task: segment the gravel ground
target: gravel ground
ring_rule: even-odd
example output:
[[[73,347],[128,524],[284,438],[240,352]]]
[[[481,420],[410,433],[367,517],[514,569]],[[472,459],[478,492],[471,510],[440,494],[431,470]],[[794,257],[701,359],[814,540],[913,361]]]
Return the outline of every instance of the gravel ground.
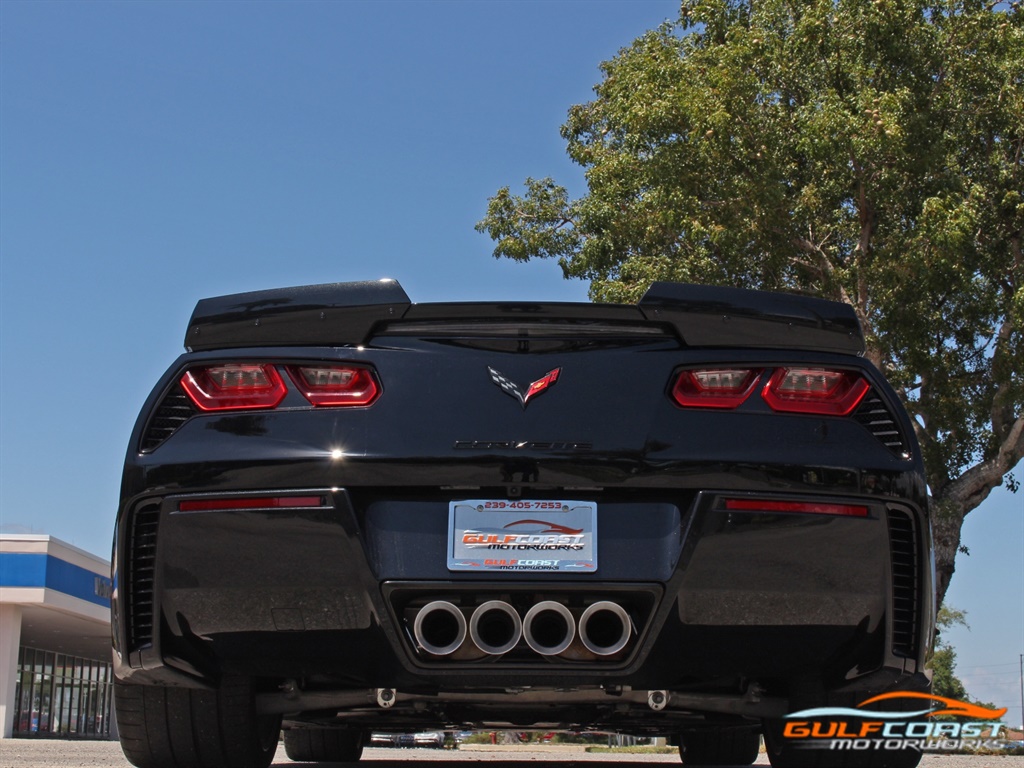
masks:
[[[368,748],[364,752],[363,762],[378,762],[377,768],[405,768],[409,763],[430,762],[447,762],[456,768],[469,761],[485,761],[497,763],[493,768],[514,768],[518,762],[545,762],[565,768],[581,763],[614,762],[623,768],[653,763],[680,765],[677,755],[594,755],[572,750],[511,748],[498,750],[449,752],[441,750]],[[0,741],[0,768],[131,768],[116,742],[63,741],[12,739]],[[1024,757],[1005,756],[925,755],[920,768],[1024,768]],[[282,746],[277,753],[274,766],[293,766],[297,764],[287,759]],[[766,758],[762,753],[756,765],[768,765]]]

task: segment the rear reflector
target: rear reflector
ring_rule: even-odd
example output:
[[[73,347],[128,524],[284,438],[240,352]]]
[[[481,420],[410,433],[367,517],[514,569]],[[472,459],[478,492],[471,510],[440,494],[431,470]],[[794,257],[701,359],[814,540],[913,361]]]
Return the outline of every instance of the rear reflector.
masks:
[[[724,499],[724,509],[731,511],[773,512],[815,514],[860,517],[868,517],[868,507],[860,505],[840,504],[817,502],[804,502],[781,500],[745,499]]]
[[[317,366],[288,366],[289,374],[306,399],[315,406],[368,406],[380,395],[380,388],[373,373],[367,368],[345,365],[321,365]]]
[[[224,498],[180,501],[178,507],[179,511],[186,512],[250,509],[295,508],[318,507],[324,506],[323,496],[291,496],[289,497],[258,497]]]
[[[685,407],[735,408],[744,402],[754,389],[761,371],[757,369],[714,368],[716,369],[705,369],[683,370],[678,376],[672,391],[672,396],[676,403]]]
[[[285,396],[287,390],[280,376],[271,364],[222,364],[189,369],[180,379],[180,384],[194,404],[203,411],[210,411],[276,407]]]
[[[762,391],[762,397],[773,410],[781,412],[842,416],[848,415],[855,409],[869,389],[868,383],[857,373],[819,368],[780,368],[775,371]]]

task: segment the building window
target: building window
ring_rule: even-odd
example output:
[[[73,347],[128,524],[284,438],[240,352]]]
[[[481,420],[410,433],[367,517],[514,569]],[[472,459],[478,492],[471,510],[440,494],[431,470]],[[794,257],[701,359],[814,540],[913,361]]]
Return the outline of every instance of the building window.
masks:
[[[109,738],[113,679],[109,662],[81,658],[25,647],[20,648],[17,672],[13,736]]]

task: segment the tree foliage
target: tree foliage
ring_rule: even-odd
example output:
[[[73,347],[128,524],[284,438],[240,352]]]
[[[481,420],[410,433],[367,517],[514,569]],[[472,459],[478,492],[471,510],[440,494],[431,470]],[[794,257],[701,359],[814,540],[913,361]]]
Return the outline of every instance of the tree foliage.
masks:
[[[928,664],[928,668],[932,671],[932,691],[935,695],[964,701],[970,700],[963,682],[958,678],[955,672],[956,662],[956,653],[954,648],[948,644],[944,644],[936,650]]]
[[[974,703],[990,709],[996,709],[993,703],[979,701],[970,697],[963,683],[956,674],[956,652],[952,645],[942,637],[942,632],[956,626],[962,626],[969,629],[966,619],[966,612],[943,605],[938,610],[936,621],[937,631],[935,649],[927,665],[932,674],[932,691],[935,695]]]
[[[956,661],[956,653],[951,644],[942,637],[944,631],[956,626],[967,627],[966,612],[943,605],[939,608],[936,619],[937,633],[934,651],[926,666],[932,671],[932,692],[937,695],[960,700],[969,700],[965,686],[955,673]]]
[[[683,3],[679,20],[643,35],[605,64],[592,101],[571,107],[562,131],[571,159],[586,169],[587,193],[576,200],[551,179],[528,179],[522,196],[503,188],[492,198],[478,228],[495,239],[495,256],[517,259],[557,257],[566,276],[589,279],[594,301],[634,301],[653,279],[808,292],[853,305],[866,333],[869,358],[888,375],[914,418],[935,500],[940,600],[952,574],[963,520],[1024,456],[1024,158],[1024,17],[1017,3],[904,0],[708,0]]]

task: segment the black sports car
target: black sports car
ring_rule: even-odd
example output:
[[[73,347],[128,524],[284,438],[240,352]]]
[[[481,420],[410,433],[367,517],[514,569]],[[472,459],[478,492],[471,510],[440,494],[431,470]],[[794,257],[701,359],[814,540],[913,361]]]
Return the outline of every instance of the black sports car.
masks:
[[[311,761],[357,760],[368,733],[456,729],[586,729],[672,737],[687,764],[746,764],[755,760],[762,731],[773,765],[914,765],[913,750],[833,754],[801,749],[782,732],[785,714],[822,704],[852,706],[878,692],[929,690],[922,668],[933,620],[929,516],[920,455],[909,420],[881,374],[861,356],[864,341],[854,312],[844,305],[800,296],[656,282],[636,306],[565,303],[412,303],[397,282],[385,280],[254,292],[199,301],[187,330],[186,349],[152,390],[130,439],[115,535],[113,620],[117,720],[125,754],[138,766],[264,766],[271,761],[282,725],[288,756]]]

